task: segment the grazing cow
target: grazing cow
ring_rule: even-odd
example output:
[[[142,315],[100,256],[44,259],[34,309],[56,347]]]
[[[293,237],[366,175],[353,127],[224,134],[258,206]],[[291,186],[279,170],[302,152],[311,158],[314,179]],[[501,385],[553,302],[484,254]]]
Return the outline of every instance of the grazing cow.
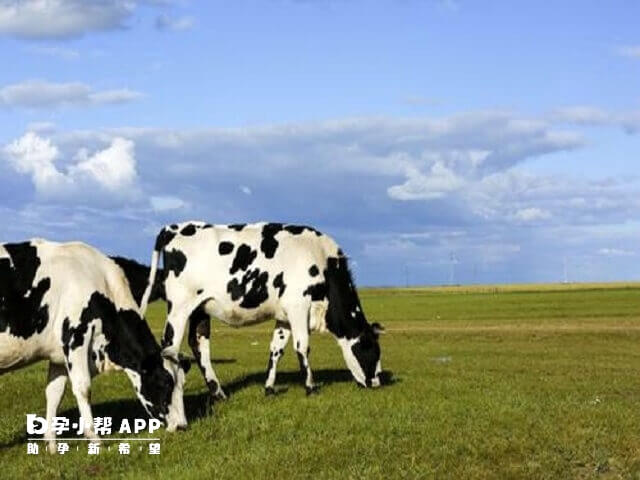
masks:
[[[85,428],[85,436],[95,439],[92,413],[89,401],[91,376],[104,371],[123,369],[130,379],[143,406],[150,416],[165,421],[170,430],[187,425],[181,400],[186,366],[176,357],[164,356],[149,327],[140,314],[123,270],[114,262],[90,246],[80,243],[56,243],[38,239],[23,243],[0,244],[0,374],[23,367],[39,360],[50,360],[46,393],[46,417],[49,428],[45,438],[50,438],[49,449],[55,451],[55,432],[51,426],[69,378]]]
[[[226,398],[211,364],[209,350],[210,316],[214,316],[231,326],[240,327],[276,318],[276,327],[272,337],[265,389],[266,394],[274,393],[276,366],[291,335],[303,374],[307,393],[313,392],[315,388],[309,363],[309,334],[311,330],[322,331],[329,330],[337,339],[346,363],[357,383],[365,387],[379,387],[381,367],[378,335],[382,330],[380,325],[367,322],[348,268],[346,257],[331,238],[310,227],[272,223],[213,225],[200,222],[188,222],[163,228],[157,237],[152,259],[149,281],[140,308],[145,311],[155,279],[161,252],[164,265],[164,285],[168,308],[168,315],[161,346],[175,355],[178,351],[189,320],[188,340],[213,398]]]

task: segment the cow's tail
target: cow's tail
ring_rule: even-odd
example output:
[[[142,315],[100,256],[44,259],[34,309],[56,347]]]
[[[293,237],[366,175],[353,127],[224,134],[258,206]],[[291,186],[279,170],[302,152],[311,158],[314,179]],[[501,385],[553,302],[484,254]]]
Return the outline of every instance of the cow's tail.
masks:
[[[151,260],[148,282],[147,286],[142,298],[140,306],[140,314],[144,317],[155,282],[160,256],[160,250],[154,249]]]

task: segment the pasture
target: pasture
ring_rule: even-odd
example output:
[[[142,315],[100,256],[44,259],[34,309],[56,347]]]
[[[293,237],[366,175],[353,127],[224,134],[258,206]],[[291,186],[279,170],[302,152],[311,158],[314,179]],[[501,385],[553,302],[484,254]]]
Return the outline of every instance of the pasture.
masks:
[[[274,397],[264,397],[263,386],[272,322],[236,331],[214,320],[212,324],[212,352],[214,366],[230,398],[215,405],[211,415],[206,406],[206,386],[194,364],[185,385],[185,402],[190,423],[188,431],[171,434],[161,431],[161,456],[151,456],[133,445],[130,457],[117,454],[117,443],[103,442],[100,457],[87,456],[85,443],[63,456],[26,456],[25,412],[44,414],[45,362],[0,377],[0,462],[3,478],[281,478],[640,478],[640,284],[577,285],[390,289],[362,289],[361,297],[369,322],[380,321],[389,332],[381,338],[383,367],[392,379],[390,385],[371,391],[358,388],[346,370],[338,347],[329,335],[312,334],[310,359],[316,381],[323,384],[319,393],[306,398],[291,344],[280,363],[277,387],[288,390]],[[144,415],[124,374],[101,375],[93,382],[92,401],[95,416],[132,417]],[[164,321],[164,304],[152,304],[147,317],[159,339]],[[78,415],[68,387],[60,414]]]

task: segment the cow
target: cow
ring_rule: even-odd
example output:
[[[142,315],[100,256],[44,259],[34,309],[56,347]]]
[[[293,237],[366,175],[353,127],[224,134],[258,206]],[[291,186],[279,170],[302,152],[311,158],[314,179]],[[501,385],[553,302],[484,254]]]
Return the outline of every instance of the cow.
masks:
[[[309,335],[311,331],[328,331],[333,334],[342,350],[343,357],[356,382],[363,387],[378,387],[380,383],[381,363],[378,336],[383,330],[379,324],[367,322],[344,254],[333,239],[311,227],[273,223],[217,225],[196,221],[167,225],[158,233],[152,257],[148,284],[141,302],[141,312],[145,311],[154,286],[161,256],[164,264],[164,290],[166,295],[168,315],[161,343],[164,350],[176,356],[188,325],[188,341],[214,400],[227,398],[210,362],[210,316],[215,317],[235,328],[275,318],[276,324],[272,338],[265,385],[265,395],[274,394],[277,364],[291,335],[308,395],[316,390],[309,362]]]
[[[92,376],[105,371],[124,370],[135,388],[137,396],[148,414],[166,423],[169,431],[186,426],[182,397],[184,376],[190,365],[175,356],[164,354],[140,312],[124,272],[116,263],[92,247],[79,242],[63,243],[35,239],[26,242],[0,244],[0,374],[21,368],[41,360],[49,360],[48,380],[45,392],[48,448],[52,453],[56,451],[55,433],[52,420],[56,413],[69,378],[85,429],[84,433],[87,438],[98,440],[93,427],[93,418],[90,403],[90,386]]]

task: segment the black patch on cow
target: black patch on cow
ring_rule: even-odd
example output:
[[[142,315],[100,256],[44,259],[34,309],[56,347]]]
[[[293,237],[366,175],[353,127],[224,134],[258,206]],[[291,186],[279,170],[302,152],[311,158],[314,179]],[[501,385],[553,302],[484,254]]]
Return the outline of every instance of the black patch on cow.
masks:
[[[175,231],[168,230],[165,228],[163,228],[158,235],[156,239],[155,247],[155,251],[161,251],[173,240],[176,235]],[[171,225],[172,229],[177,229],[177,225]]]
[[[325,282],[320,282],[315,284],[309,285],[302,295],[308,296],[307,295],[311,296],[312,301],[319,301],[324,300],[327,296],[327,286]]]
[[[170,227],[170,229],[175,230],[179,229],[178,228],[178,225],[176,224],[171,224]]]
[[[4,246],[11,258],[11,263],[6,257],[0,261],[0,332],[8,331],[11,335],[27,338],[35,334],[41,333],[47,325],[49,318],[48,305],[42,305],[43,298],[51,286],[51,280],[47,277],[40,280],[37,285],[33,286],[34,279],[41,262],[37,255],[37,248],[29,243],[4,244]]]
[[[191,224],[189,224],[182,228],[181,232],[180,233],[185,236],[192,236],[196,233],[196,229],[195,225]]]
[[[170,314],[172,309],[172,302],[169,300],[167,300],[167,314]]]
[[[37,270],[41,263],[40,259],[37,255],[37,248],[28,242],[13,244],[5,244],[4,246],[11,258],[13,265],[14,274],[12,279],[12,283],[16,292],[26,293],[32,287]]]
[[[287,225],[285,228],[286,231],[294,235],[298,235],[302,233],[305,229],[305,227],[304,226],[294,225]]]
[[[196,292],[197,296],[198,295],[202,294],[204,290],[202,289],[198,289]]]
[[[268,291],[267,286],[269,277],[268,272],[265,271],[257,274],[253,281],[249,290],[245,295],[240,305],[241,307],[249,309],[256,308],[268,299]],[[260,270],[254,270],[258,272]]]
[[[230,269],[228,273],[233,274],[240,270],[245,270],[252,264],[255,259],[257,255],[257,251],[251,249],[249,245],[245,244],[241,244],[238,248]]]
[[[309,269],[309,272],[310,276],[314,277],[318,275],[319,274],[319,270],[317,266],[316,265],[312,265]]]
[[[227,255],[231,253],[233,251],[234,247],[233,243],[226,241],[222,241],[218,246],[218,251],[220,255]]]
[[[174,330],[171,324],[172,323],[167,322],[165,327],[161,344],[162,348],[164,348],[172,344],[174,336]]]
[[[241,283],[238,279],[234,278],[228,282],[227,287],[227,292],[229,293],[232,300],[235,301],[242,297],[244,295],[246,286]]]
[[[256,308],[268,299],[268,272],[262,272],[258,269],[246,271],[241,280],[235,278],[230,280],[227,285],[227,291],[230,295],[232,300],[236,301],[242,298],[239,306],[249,309]]]
[[[110,258],[117,263],[124,273],[127,279],[132,295],[139,306],[148,284],[150,268],[148,266],[141,264],[134,260],[118,256],[111,256]],[[158,299],[166,299],[163,280],[164,274],[161,268],[155,278],[154,286],[151,291],[149,302],[152,302]]]
[[[205,229],[213,228],[213,225],[208,223],[206,224],[205,224],[200,228]]]
[[[281,272],[275,276],[273,280],[273,287],[279,290],[278,295],[278,297],[282,297],[283,293],[285,292],[286,286],[283,279],[283,273],[285,272]]]
[[[318,236],[319,236],[323,235],[317,230],[315,228],[303,225],[288,225],[284,227],[286,231],[294,235],[300,235],[306,230],[310,231],[314,233]]]
[[[338,338],[356,338],[369,326],[364,315],[357,292],[353,286],[353,281],[345,256],[338,257],[328,257],[327,266],[324,272],[325,281],[327,285],[327,293],[329,304],[326,318],[327,322],[327,328]],[[351,313],[356,312],[355,318]]]
[[[173,272],[176,277],[178,277],[185,267],[187,260],[186,256],[182,251],[175,249],[170,250],[172,251],[165,251],[163,258],[165,273],[165,279],[169,272]]]
[[[262,239],[260,247],[266,258],[273,258],[277,249],[279,243],[274,237],[283,229],[283,225],[280,223],[269,223],[264,225],[262,231]]]
[[[238,231],[242,231],[245,228],[246,224],[242,223],[243,224],[231,224],[227,226],[230,230],[231,229]]]

